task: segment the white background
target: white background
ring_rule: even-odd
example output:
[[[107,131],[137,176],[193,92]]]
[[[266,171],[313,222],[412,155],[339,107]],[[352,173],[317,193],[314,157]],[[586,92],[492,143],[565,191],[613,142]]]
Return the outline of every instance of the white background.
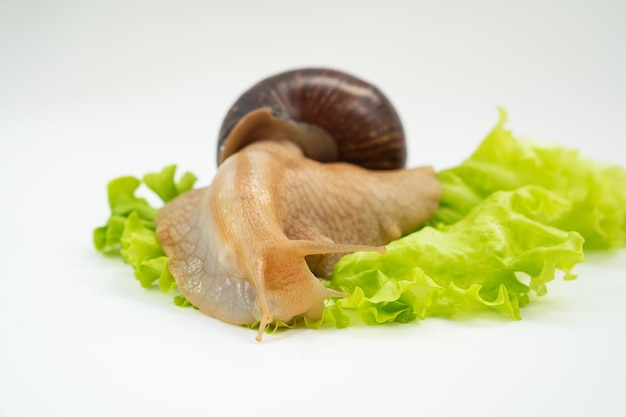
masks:
[[[626,166],[624,113],[626,109],[626,9],[622,1],[319,1],[309,2],[285,1],[0,1],[0,416],[140,416],[273,414],[278,416],[371,415],[520,415],[624,416],[626,385],[626,252],[588,255],[575,282],[553,281],[548,296],[533,300],[518,323],[488,314],[448,320],[431,319],[407,325],[317,331],[294,330],[267,337],[258,345],[251,330],[221,323],[192,310],[173,307],[170,296],[142,289],[133,279],[130,267],[93,251],[90,232],[108,218],[105,188],[108,180],[125,174],[140,175],[173,163],[200,176],[199,185],[208,184],[215,171],[215,138],[225,111],[243,90],[267,75],[300,66],[328,66],[348,71],[377,84],[397,106],[410,140],[410,165],[431,164],[440,169],[457,164],[471,152],[497,121],[496,106],[507,108],[514,133],[578,148],[587,156]]]

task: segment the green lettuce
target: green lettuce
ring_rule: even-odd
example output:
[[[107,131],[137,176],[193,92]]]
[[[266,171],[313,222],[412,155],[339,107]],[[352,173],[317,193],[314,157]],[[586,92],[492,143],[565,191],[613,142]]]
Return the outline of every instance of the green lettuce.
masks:
[[[571,271],[575,264],[583,261],[583,238],[575,231],[566,231],[543,224],[542,219],[558,217],[571,208],[569,202],[540,187],[528,186],[512,191],[496,192],[478,204],[462,219],[450,225],[424,228],[389,244],[385,254],[366,252],[344,256],[335,266],[331,287],[351,295],[336,302],[337,308],[355,310],[362,321],[368,324],[377,324],[395,321],[406,322],[431,316],[451,316],[460,311],[484,308],[499,311],[515,319],[521,319],[520,308],[528,303],[531,291],[541,296],[546,293],[546,283],[553,279],[557,270],[561,270],[567,280],[575,278]]]
[[[444,186],[444,195],[438,212],[429,224],[443,223],[448,225],[461,219],[475,206],[496,191],[511,190],[530,184],[543,187],[571,202],[571,208],[546,223],[564,230],[576,230],[585,237],[585,249],[605,249],[623,246],[626,242],[626,171],[619,166],[593,161],[580,156],[578,150],[515,138],[510,130],[506,129],[506,113],[502,110],[500,121],[473,154],[459,166],[439,172],[439,178]]]
[[[329,327],[343,328],[356,323],[377,324],[393,322],[408,322],[433,316],[449,317],[462,311],[493,310],[515,319],[521,319],[520,308],[528,304],[533,294],[541,296],[547,293],[547,284],[559,274],[565,279],[574,279],[573,267],[584,260],[583,249],[605,249],[623,246],[626,241],[626,171],[622,168],[585,159],[575,150],[516,138],[506,127],[506,114],[502,111],[500,121],[470,157],[459,165],[438,173],[444,192],[439,211],[420,229],[389,244],[386,253],[355,253],[344,256],[335,266],[332,280],[325,284],[349,295],[344,299],[329,299],[321,321],[311,321],[300,317],[293,324],[277,323],[270,331],[303,323],[310,328]],[[110,182],[108,192],[111,215],[105,225],[93,231],[95,249],[107,255],[119,256],[133,267],[136,278],[143,287],[157,287],[164,292],[176,291],[176,284],[167,267],[168,260],[156,237],[154,219],[158,210],[136,194],[141,185],[145,185],[165,203],[193,187],[197,178],[188,172],[175,182],[176,167],[172,164],[158,173],[146,174],[141,180],[134,177],[121,177]],[[190,303],[180,294],[174,300],[176,305],[186,306]]]
[[[626,172],[623,168],[586,159],[573,149],[516,138],[506,127],[506,113],[502,110],[500,121],[470,157],[457,166],[438,173],[444,192],[439,211],[423,228],[388,245],[386,254],[360,253],[345,255],[335,267],[331,287],[349,294],[348,298],[337,300],[332,306],[335,315],[353,311],[359,320],[370,325],[394,321],[405,322],[432,316],[451,316],[457,312],[478,309],[496,310],[516,319],[521,319],[520,308],[529,303],[531,292],[541,296],[547,293],[546,285],[560,270],[565,279],[573,279],[572,267],[583,260],[583,244],[586,249],[606,249],[624,246],[626,233]]]
[[[154,221],[158,210],[145,199],[135,196],[139,188],[143,183],[160,198],[162,204],[191,189],[197,178],[191,173],[184,173],[179,181],[175,181],[176,165],[169,165],[159,172],[144,175],[143,180],[130,176],[121,177],[111,181],[107,186],[109,204],[111,215],[105,225],[97,228],[93,232],[93,241],[96,249],[106,255],[118,256],[133,267],[135,277],[144,288],[158,286],[162,292],[170,293],[176,289],[176,283],[168,268],[168,260],[156,236]],[[177,305],[184,306],[189,305],[188,301],[181,295],[176,295],[174,300]]]

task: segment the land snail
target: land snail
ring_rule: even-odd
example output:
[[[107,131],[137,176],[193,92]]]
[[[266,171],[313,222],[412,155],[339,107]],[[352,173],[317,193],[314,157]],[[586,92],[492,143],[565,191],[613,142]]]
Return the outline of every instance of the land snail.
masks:
[[[432,167],[403,168],[406,160],[405,138],[400,118],[389,101],[379,89],[351,75],[335,70],[314,68],[293,70],[269,77],[250,88],[238,99],[227,114],[219,134],[217,158],[219,167],[210,185],[187,192],[165,205],[156,217],[157,235],[170,259],[169,267],[182,294],[195,306],[206,314],[234,324],[260,323],[256,339],[260,341],[266,327],[276,321],[289,322],[301,315],[313,320],[321,318],[326,298],[346,296],[323,285],[319,278],[332,279],[332,267],[343,254],[358,251],[385,252],[384,245],[415,229],[437,210],[442,191]]]

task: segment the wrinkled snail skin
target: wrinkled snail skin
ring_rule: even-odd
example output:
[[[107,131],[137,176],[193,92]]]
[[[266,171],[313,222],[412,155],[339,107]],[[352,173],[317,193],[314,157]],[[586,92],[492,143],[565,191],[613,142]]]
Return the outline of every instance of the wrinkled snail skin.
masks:
[[[165,205],[156,218],[157,236],[169,258],[169,268],[182,294],[195,306],[208,315],[233,324],[260,323],[256,340],[260,341],[266,326],[277,321],[288,322],[301,315],[314,320],[321,318],[326,298],[345,294],[326,288],[317,277],[331,278],[333,266],[342,254],[357,251],[384,252],[384,245],[415,229],[437,211],[442,189],[433,170],[428,167],[401,170],[405,155],[402,127],[391,105],[378,90],[349,75],[331,70],[311,69],[284,73],[259,83],[240,98],[226,117],[218,146],[219,168],[210,186],[187,192]],[[342,126],[335,113],[340,113],[352,123],[359,117],[359,127]],[[370,150],[376,148],[391,159],[380,162]],[[350,134],[361,137],[353,147],[347,142]],[[309,109],[322,106],[328,116]],[[310,104],[305,97],[321,100],[321,104]],[[367,131],[372,145],[363,140]],[[353,151],[358,148],[363,152],[363,158]],[[366,125],[368,117],[375,121],[371,126]],[[386,142],[390,151],[379,149]],[[315,91],[316,82],[324,91]],[[355,164],[360,158],[365,168]],[[335,142],[335,135],[343,137]]]

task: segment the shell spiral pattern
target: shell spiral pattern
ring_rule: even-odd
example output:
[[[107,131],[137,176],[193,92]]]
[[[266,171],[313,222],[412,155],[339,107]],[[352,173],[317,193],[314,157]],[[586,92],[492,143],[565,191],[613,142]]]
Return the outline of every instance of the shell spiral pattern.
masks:
[[[240,96],[226,116],[219,133],[218,162],[220,158],[219,149],[235,126],[247,114],[256,109],[269,108],[275,118],[294,121],[314,126],[324,131],[333,138],[336,143],[339,161],[348,162],[369,169],[396,169],[404,167],[406,159],[406,148],[404,132],[399,116],[386,96],[376,87],[354,76],[336,70],[308,68],[284,72],[262,80]]]

